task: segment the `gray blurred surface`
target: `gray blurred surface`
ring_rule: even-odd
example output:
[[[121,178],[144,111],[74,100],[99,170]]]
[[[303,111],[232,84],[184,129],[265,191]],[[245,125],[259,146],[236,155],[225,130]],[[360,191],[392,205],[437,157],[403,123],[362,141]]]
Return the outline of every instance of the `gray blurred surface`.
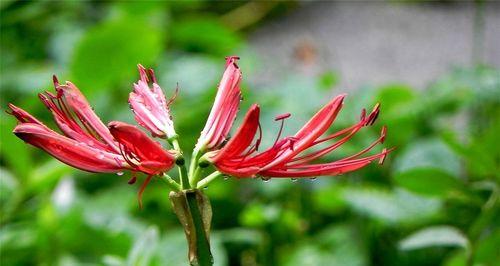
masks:
[[[330,69],[337,71],[341,78],[341,90],[349,90],[365,84],[379,85],[391,82],[403,82],[421,89],[454,66],[471,66],[475,58],[495,67],[500,67],[500,2],[489,2],[485,4],[483,26],[474,28],[475,6],[469,3],[435,4],[407,4],[383,2],[309,2],[292,12],[276,19],[260,28],[250,36],[251,46],[264,62],[260,69],[266,69],[257,75],[257,83],[271,82],[291,71],[296,71],[307,74],[315,74]],[[479,52],[473,57],[474,49]]]

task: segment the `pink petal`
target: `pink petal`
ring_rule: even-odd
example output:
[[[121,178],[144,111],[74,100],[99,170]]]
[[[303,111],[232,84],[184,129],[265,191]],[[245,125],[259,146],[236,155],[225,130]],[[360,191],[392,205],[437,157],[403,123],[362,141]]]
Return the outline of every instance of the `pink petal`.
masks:
[[[147,130],[151,132],[153,136],[164,137],[174,137],[175,133],[171,116],[163,91],[157,83],[152,69],[149,70],[153,82],[152,89],[148,84],[148,76],[145,69],[142,65],[138,65],[138,67],[141,78],[138,82],[134,84],[134,90],[129,97],[129,102],[134,113],[136,121]]]
[[[241,97],[241,91],[239,85],[241,78],[241,72],[236,63],[237,58],[231,56],[228,60],[227,66],[220,83],[216,97],[212,108],[204,128],[198,141],[197,147],[204,147],[210,150],[220,146],[224,141],[236,117]]]

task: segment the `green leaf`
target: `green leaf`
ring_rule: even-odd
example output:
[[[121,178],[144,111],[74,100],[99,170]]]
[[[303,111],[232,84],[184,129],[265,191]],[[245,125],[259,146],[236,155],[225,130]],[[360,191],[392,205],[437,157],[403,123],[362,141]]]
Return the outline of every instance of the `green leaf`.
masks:
[[[335,257],[336,265],[344,265],[355,266],[368,265],[368,256],[365,243],[359,237],[359,233],[353,226],[346,224],[336,225],[322,230],[314,239],[323,246],[328,248],[331,253]]]
[[[37,193],[51,189],[58,182],[60,178],[67,174],[75,171],[74,169],[67,165],[55,159],[51,158],[37,167],[32,170],[32,173],[28,181],[28,189],[32,192]]]
[[[342,197],[342,189],[337,185],[330,186],[324,186],[320,188],[312,195],[315,206],[319,211],[330,214],[337,214],[342,211],[345,207],[345,203]]]
[[[379,125],[386,125],[389,130],[389,136],[387,140],[389,144],[400,146],[405,144],[416,134],[418,125],[416,121],[415,103],[417,100],[417,95],[416,90],[408,86],[400,84],[392,84],[380,88],[376,96],[372,97],[372,101],[381,103],[381,111]],[[366,106],[366,108],[370,108],[370,106]]]
[[[29,151],[30,147],[29,147],[21,140],[16,137],[12,132],[12,131],[16,124],[16,119],[13,117],[8,117],[3,112],[0,116],[0,148],[2,156],[5,160],[7,165],[12,168],[13,172],[20,178],[24,179],[28,177],[32,168],[32,164],[30,155]]]
[[[457,250],[457,251],[452,253],[452,255],[445,260],[442,265],[445,266],[467,266],[467,255],[465,251],[463,250]]]
[[[380,88],[376,97],[375,96],[375,100],[380,102],[383,109],[384,118],[385,116],[388,120],[395,119],[403,119],[406,117],[411,117],[412,115],[413,108],[411,108],[416,98],[416,93],[414,89],[408,86],[401,84],[392,84]]]
[[[439,213],[442,204],[439,200],[421,197],[403,190],[398,190],[392,191],[375,187],[366,187],[362,188],[356,187],[346,187],[343,192],[343,197],[347,204],[356,212],[360,214],[366,215],[387,225],[402,224],[412,224],[421,223],[434,217]]]
[[[31,247],[36,244],[37,234],[37,228],[35,224],[25,222],[23,223],[18,223],[14,224],[12,223],[6,226],[2,226],[2,230],[0,232],[0,248],[2,251],[2,253],[6,252],[10,250],[22,249]]]
[[[102,263],[106,266],[120,266],[125,265],[125,263],[124,259],[118,256],[112,255],[104,255],[102,259]]]
[[[132,216],[129,210],[130,207],[137,208],[137,196],[129,186],[121,185],[111,188],[90,196],[90,195],[81,199],[83,208],[83,218],[87,224],[93,228],[103,230],[115,234],[123,233],[135,238],[143,234],[147,227]],[[116,226],[118,224],[121,226]]]
[[[176,45],[185,49],[185,50],[197,52],[205,52],[221,56],[227,56],[236,48],[240,45],[241,41],[240,37],[223,25],[220,21],[215,18],[205,17],[206,18],[197,17],[192,19],[177,22],[176,26],[172,28],[172,42]]]
[[[72,62],[71,68],[75,84],[87,92],[95,92],[99,90],[106,89],[114,85],[129,81],[136,76],[136,65],[140,63],[147,66],[152,64],[162,50],[162,35],[159,29],[137,20],[123,18],[121,20],[105,22],[92,28],[84,35],[76,48]]]
[[[498,137],[500,130],[500,108],[499,111],[492,115],[497,118],[492,120],[490,125],[480,134],[474,137],[466,155],[468,160],[469,166],[474,173],[483,177],[494,176],[496,177],[497,181],[500,181],[500,148],[500,140]]]
[[[414,168],[412,169],[398,173],[392,177],[397,184],[413,192],[425,195],[438,196],[446,196],[446,194],[454,190],[461,188],[461,184],[459,180],[443,170],[434,168]]]
[[[303,265],[309,266],[324,265],[340,265],[359,266],[368,265],[368,258],[363,245],[357,238],[356,232],[349,226],[343,225],[326,228],[322,231],[310,241],[303,241],[296,247],[292,250],[286,249],[280,254],[284,265],[288,266]]]
[[[485,234],[477,244],[475,248],[474,261],[481,264],[486,265],[495,265],[499,258],[499,253],[498,253],[500,245],[500,227],[492,230],[494,231]]]
[[[243,228],[234,228],[225,230],[217,232],[223,242],[227,242],[239,244],[245,243],[244,244],[256,245],[261,244],[264,238],[263,234],[256,230],[249,229]]]
[[[317,246],[310,244],[303,244],[291,252],[286,252],[288,253],[282,256],[286,258],[285,259],[283,265],[288,266],[304,266],[327,265],[335,265],[330,263],[335,262],[335,258],[333,256],[330,252],[322,250]]]
[[[159,238],[159,233],[157,227],[151,226],[144,232],[142,236],[137,239],[136,240],[132,248],[129,252],[127,260],[127,265],[142,266],[146,266],[150,265],[150,261],[151,261],[158,244]]]
[[[257,227],[262,226],[269,222],[275,221],[279,217],[280,213],[280,209],[275,205],[270,205],[266,206],[262,204],[258,203],[249,203],[240,215],[240,221],[243,225],[253,227]]]
[[[338,73],[333,71],[327,71],[320,76],[318,80],[319,82],[319,87],[317,88],[324,90],[329,91],[339,83],[340,77]]]
[[[403,172],[415,168],[431,168],[440,169],[443,171],[448,173],[453,176],[459,176],[461,171],[461,164],[458,156],[442,141],[436,138],[431,138],[429,139],[423,139],[415,141],[405,148],[403,152],[394,160],[394,172],[397,173]]]
[[[188,94],[185,97],[194,97],[208,90],[212,90],[215,94],[217,83],[222,76],[224,69],[224,58],[220,58],[220,60],[215,60],[211,57],[199,55],[185,56],[170,56],[160,64],[158,71],[158,76],[160,80],[160,84],[168,96],[174,92],[176,84],[178,84],[182,95]]]
[[[465,235],[461,233],[458,229],[448,226],[433,226],[418,231],[412,234],[399,242],[399,248],[402,250],[411,250],[439,246],[452,246],[465,248],[469,248],[469,242]]]
[[[3,212],[4,211],[5,211],[4,207],[11,201],[13,200],[13,196],[19,186],[19,183],[8,170],[4,168],[0,168],[0,206]]]

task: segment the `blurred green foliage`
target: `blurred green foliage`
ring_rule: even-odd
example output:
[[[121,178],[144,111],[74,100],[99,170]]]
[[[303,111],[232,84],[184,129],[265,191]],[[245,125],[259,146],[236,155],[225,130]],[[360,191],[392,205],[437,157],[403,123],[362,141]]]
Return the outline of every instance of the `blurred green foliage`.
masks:
[[[382,87],[366,86],[350,94],[334,129],[338,129],[355,122],[362,107],[370,108],[377,100],[383,104],[380,120],[332,155],[334,159],[361,149],[376,137],[381,126],[385,124],[390,129],[385,146],[397,148],[382,167],[375,165],[345,176],[301,180],[294,182],[287,180],[218,180],[205,191],[212,200],[214,215],[212,244],[216,265],[494,265],[500,261],[499,197],[500,167],[500,75],[498,70],[485,66],[454,69],[422,91],[403,84],[390,84]],[[112,119],[134,121],[126,103],[132,82],[137,79],[136,63],[155,67],[160,83],[168,96],[179,82],[181,93],[173,106],[174,118],[184,148],[192,148],[207,115],[223,65],[222,57],[231,54],[244,55],[241,63],[247,81],[258,71],[258,57],[246,48],[244,31],[235,32],[218,17],[246,3],[213,4],[204,2],[23,2],[1,1],[1,107],[12,101],[50,124],[50,116],[37,101],[36,94],[50,87],[51,73],[57,73],[62,80],[71,80],[79,86],[106,122]],[[84,173],[67,167],[39,151],[27,146],[10,133],[16,122],[2,112],[1,117],[0,220],[0,260],[2,265],[185,265],[187,249],[182,230],[170,208],[167,187],[155,179],[145,192],[143,211],[139,209],[136,200],[136,187],[128,186],[123,176]],[[264,143],[272,143],[277,126],[272,118],[281,112],[291,112],[295,118],[287,121],[287,133],[292,133],[328,98],[336,93],[334,87],[341,78],[333,70],[314,77],[293,73],[265,89],[245,85],[245,107],[256,100],[263,106],[262,123],[266,133]],[[284,3],[273,8],[278,13],[290,7]]]

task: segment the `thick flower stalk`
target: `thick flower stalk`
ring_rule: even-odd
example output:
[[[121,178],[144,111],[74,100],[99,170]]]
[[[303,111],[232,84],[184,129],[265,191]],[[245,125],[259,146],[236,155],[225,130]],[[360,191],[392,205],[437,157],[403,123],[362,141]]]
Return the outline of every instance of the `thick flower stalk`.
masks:
[[[179,142],[180,137],[175,131],[170,106],[178,93],[177,89],[168,102],[152,70],[139,65],[139,80],[133,84],[133,90],[128,97],[136,122],[153,136],[165,141],[171,148],[167,149],[135,126],[114,120],[106,126],[95,113],[79,89],[69,81],[61,85],[54,76],[55,93],[47,92],[39,94],[40,99],[52,114],[55,122],[61,133],[52,130],[27,112],[13,104],[9,104],[10,112],[19,122],[12,132],[22,140],[45,151],[62,162],[79,169],[90,172],[110,173],[133,172],[129,185],[136,182],[136,173],[143,173],[147,176],[139,190],[139,204],[145,188],[155,175],[165,181],[171,190],[169,196],[173,209],[184,229],[189,248],[188,258],[191,265],[213,265],[210,249],[210,228],[212,213],[209,200],[200,189],[223,175],[245,178],[259,177],[265,180],[272,178],[315,178],[319,176],[333,176],[357,170],[377,160],[381,164],[392,150],[384,148],[378,152],[367,155],[371,150],[384,142],[387,131],[385,125],[381,130],[380,136],[365,148],[353,154],[337,160],[331,160],[331,155],[363,128],[373,125],[380,113],[380,105],[376,105],[369,114],[362,109],[359,121],[350,126],[331,133],[330,129],[343,106],[345,95],[336,96],[314,114],[304,126],[291,136],[281,136],[285,120],[292,116],[287,113],[275,118],[281,125],[273,145],[264,149],[260,147],[264,135],[260,123],[260,107],[256,104],[252,105],[231,139],[229,135],[241,103],[241,71],[237,64],[238,56],[226,57],[225,69],[218,87],[213,106],[198,140],[193,150],[190,165],[186,164]],[[174,179],[167,174],[176,164],[178,168],[178,180]],[[209,165],[215,166],[216,172],[205,175]]]

